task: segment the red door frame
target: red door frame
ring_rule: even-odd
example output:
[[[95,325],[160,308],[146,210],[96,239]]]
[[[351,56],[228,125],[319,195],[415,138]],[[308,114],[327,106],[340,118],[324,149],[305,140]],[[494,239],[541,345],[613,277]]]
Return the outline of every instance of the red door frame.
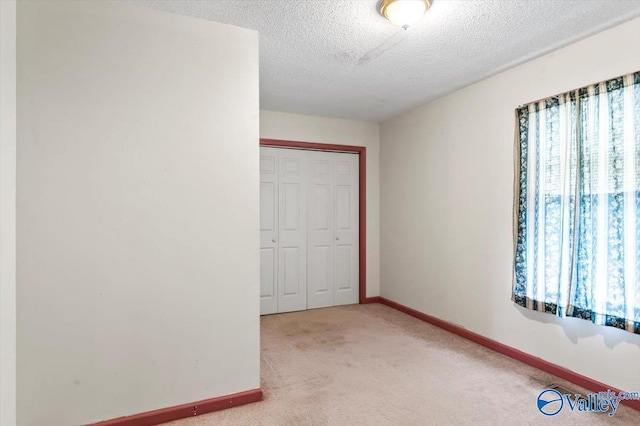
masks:
[[[359,303],[361,304],[374,302],[374,300],[367,300],[366,293],[366,147],[318,143],[268,139],[260,138],[260,146],[281,147],[325,151],[335,151],[356,152],[359,156]]]

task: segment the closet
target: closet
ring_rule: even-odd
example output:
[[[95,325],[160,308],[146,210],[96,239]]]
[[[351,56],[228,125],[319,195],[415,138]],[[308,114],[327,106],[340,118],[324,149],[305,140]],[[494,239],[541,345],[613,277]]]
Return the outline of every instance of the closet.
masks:
[[[351,153],[316,151],[284,148],[260,147],[260,238],[261,242],[260,307],[261,315],[348,304],[358,303],[359,293],[358,155]]]

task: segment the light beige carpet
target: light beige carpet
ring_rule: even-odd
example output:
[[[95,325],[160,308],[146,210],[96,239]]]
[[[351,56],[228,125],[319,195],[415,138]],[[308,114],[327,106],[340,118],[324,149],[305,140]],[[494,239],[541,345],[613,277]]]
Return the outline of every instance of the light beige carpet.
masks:
[[[536,409],[536,397],[552,382],[583,394],[589,392],[574,385],[385,306],[374,304],[339,307],[262,317],[261,323],[261,384],[265,394],[264,401],[174,422],[173,426],[214,425],[516,425],[522,424],[640,425],[640,412],[620,405],[615,415],[572,412],[565,408],[555,417],[545,417]]]

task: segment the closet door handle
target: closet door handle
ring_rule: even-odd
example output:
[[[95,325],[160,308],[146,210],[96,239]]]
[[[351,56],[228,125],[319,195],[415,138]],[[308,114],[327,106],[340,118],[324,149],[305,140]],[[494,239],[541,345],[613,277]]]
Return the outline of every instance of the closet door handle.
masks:
[[[336,236],[336,240],[339,240],[341,238],[338,236]]]
[[[274,238],[272,238],[272,242],[275,243],[276,243],[276,239]]]

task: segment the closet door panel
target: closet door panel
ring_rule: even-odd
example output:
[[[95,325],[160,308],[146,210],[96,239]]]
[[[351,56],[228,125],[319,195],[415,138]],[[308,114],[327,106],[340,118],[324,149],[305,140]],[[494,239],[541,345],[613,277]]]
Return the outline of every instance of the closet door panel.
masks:
[[[330,153],[322,152],[309,152],[309,211],[308,244],[308,308],[315,308],[333,306],[334,268],[334,221],[335,217],[334,206],[334,161]]]
[[[359,216],[358,202],[359,198],[358,178],[359,178],[358,156],[353,154],[334,153],[335,165],[335,189],[334,193],[335,201],[335,268],[334,305],[355,304],[359,299],[359,228],[358,224]]]
[[[279,149],[279,214],[278,218],[279,232],[278,248],[279,252],[278,271],[278,312],[289,312],[307,309],[307,179],[306,160],[307,152],[301,150]]]
[[[260,148],[260,155],[260,282],[260,315],[278,313],[277,299],[278,259],[277,239],[278,235],[278,150],[271,148]]]

